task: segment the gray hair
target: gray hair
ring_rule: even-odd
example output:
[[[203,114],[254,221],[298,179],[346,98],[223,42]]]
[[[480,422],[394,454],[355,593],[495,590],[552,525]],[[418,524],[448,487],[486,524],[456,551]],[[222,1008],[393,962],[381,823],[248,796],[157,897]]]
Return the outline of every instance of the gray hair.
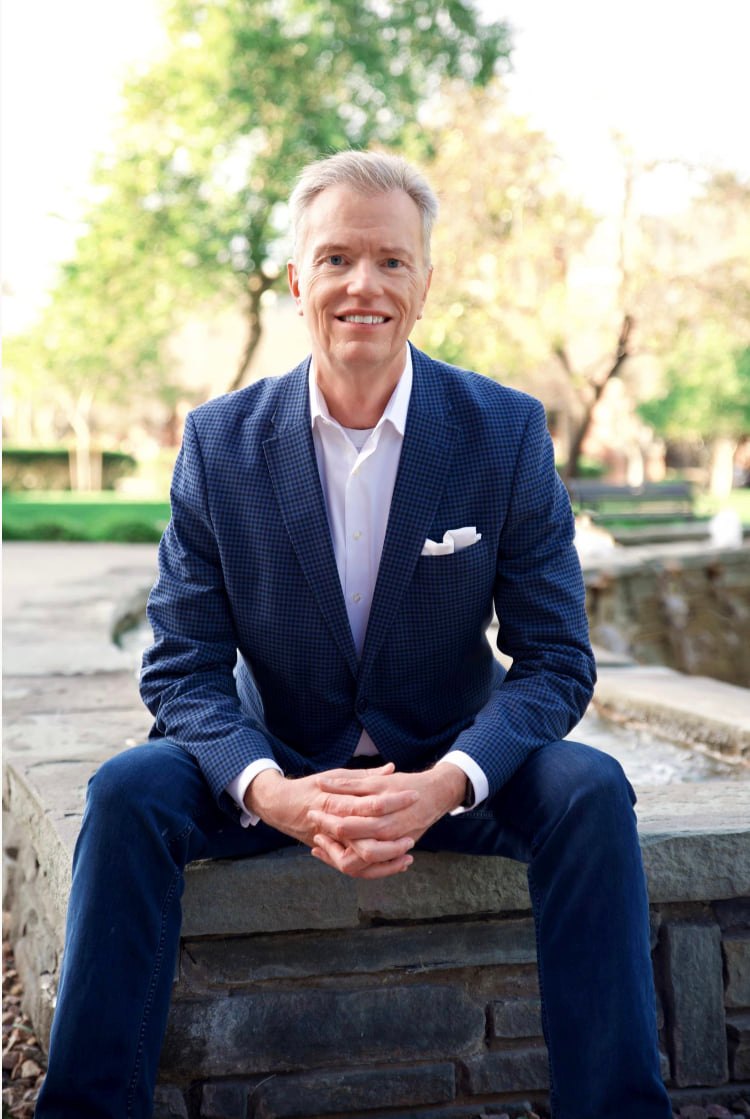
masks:
[[[315,197],[328,187],[346,185],[363,195],[375,195],[401,189],[410,196],[418,208],[422,219],[423,247],[426,265],[430,265],[430,243],[432,229],[438,213],[438,201],[425,177],[400,156],[375,152],[351,150],[340,152],[307,165],[300,174],[289,201],[295,248],[301,243],[305,216]]]

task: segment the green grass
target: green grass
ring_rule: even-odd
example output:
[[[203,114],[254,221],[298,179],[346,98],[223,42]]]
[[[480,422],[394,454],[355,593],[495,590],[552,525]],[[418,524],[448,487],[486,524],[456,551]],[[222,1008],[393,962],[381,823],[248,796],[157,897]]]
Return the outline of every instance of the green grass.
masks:
[[[3,494],[3,535],[5,540],[61,540],[147,542],[158,541],[170,517],[169,501],[152,501],[126,498],[110,492],[83,494],[62,492],[58,493],[31,492]]]
[[[25,492],[3,494],[3,535],[6,540],[66,540],[140,542],[158,541],[170,517],[169,501],[149,501],[122,497],[112,492],[85,494],[62,492]],[[750,488],[734,489],[727,502],[717,503],[706,496],[697,497],[695,511],[699,517],[709,517],[721,507],[729,507],[737,512],[743,524],[750,526]],[[625,516],[613,527],[622,528],[644,523],[630,521]]]
[[[750,487],[733,489],[730,496],[726,501],[719,502],[707,495],[700,495],[696,502],[696,512],[700,515],[711,516],[723,508],[730,508],[738,514],[743,525],[750,526]]]

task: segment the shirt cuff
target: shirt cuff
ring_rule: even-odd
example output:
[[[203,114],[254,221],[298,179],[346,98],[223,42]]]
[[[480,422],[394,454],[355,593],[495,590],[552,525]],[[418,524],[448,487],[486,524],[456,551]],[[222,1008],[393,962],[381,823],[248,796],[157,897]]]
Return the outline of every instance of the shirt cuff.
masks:
[[[456,816],[476,807],[489,796],[489,785],[487,777],[479,765],[466,752],[459,750],[452,750],[439,760],[448,762],[460,768],[466,775],[473,789],[473,799],[471,805],[466,807],[461,805],[451,811],[449,815]]]
[[[240,823],[242,827],[255,826],[260,821],[260,817],[248,811],[244,803],[244,796],[250,784],[259,773],[265,770],[274,769],[283,774],[282,769],[271,758],[262,758],[251,763],[234,779],[226,787],[226,791],[235,802],[240,810]]]

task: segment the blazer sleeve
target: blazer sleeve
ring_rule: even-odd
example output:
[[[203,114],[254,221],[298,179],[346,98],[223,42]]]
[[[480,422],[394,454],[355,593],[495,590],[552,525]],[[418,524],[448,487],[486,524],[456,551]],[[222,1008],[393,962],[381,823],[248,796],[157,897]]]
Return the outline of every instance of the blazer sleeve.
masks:
[[[512,667],[468,728],[456,738],[452,748],[463,750],[478,763],[488,777],[490,796],[501,788],[533,751],[568,734],[583,715],[590,700],[596,678],[595,664],[589,641],[583,578],[574,543],[574,522],[567,493],[555,469],[554,455],[542,405],[535,400],[518,451],[507,517],[500,536],[493,598],[499,623],[498,648],[513,658]]]
[[[140,679],[141,697],[155,718],[152,736],[167,737],[195,757],[219,804],[236,817],[236,807],[223,790],[248,764],[261,758],[274,758],[273,742],[261,719],[240,706],[234,675],[237,653],[236,633],[222,574],[222,565],[207,498],[204,463],[192,416],[188,416],[182,446],[175,467],[171,491],[172,517],[159,546],[159,574],[148,601],[147,612],[155,640],[144,654]]]

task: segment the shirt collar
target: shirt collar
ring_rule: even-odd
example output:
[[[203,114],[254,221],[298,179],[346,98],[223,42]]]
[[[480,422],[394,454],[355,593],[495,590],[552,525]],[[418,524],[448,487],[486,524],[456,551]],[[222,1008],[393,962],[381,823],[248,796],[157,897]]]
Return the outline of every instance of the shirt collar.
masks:
[[[404,369],[382,414],[376,428],[389,421],[399,434],[403,437],[405,431],[406,421],[412,386],[413,374],[411,350],[407,345]],[[308,378],[311,424],[313,428],[319,418],[333,424],[338,423],[330,414],[326,401],[316,381],[313,361],[311,359]]]

